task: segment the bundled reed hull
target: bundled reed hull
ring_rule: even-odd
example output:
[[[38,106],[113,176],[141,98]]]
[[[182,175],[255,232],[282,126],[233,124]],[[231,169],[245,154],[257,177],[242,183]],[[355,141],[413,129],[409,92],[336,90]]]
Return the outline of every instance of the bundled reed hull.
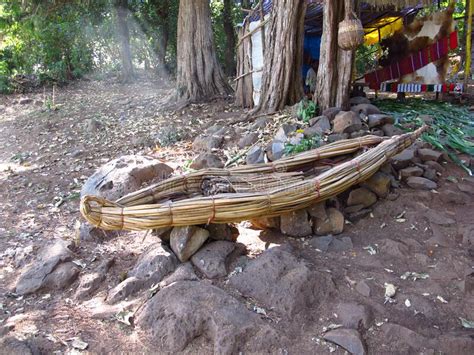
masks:
[[[322,162],[327,159],[356,152],[363,148],[373,146],[382,142],[385,138],[374,136],[366,136],[361,138],[338,141],[319,148],[281,159],[274,162],[263,164],[246,165],[228,169],[207,169],[184,175],[176,176],[133,193],[127,195],[116,201],[120,206],[134,206],[155,203],[159,203],[170,199],[177,194],[187,194],[191,196],[194,194],[201,194],[201,187],[205,179],[212,177],[218,177],[229,178],[233,176],[238,177],[262,174],[281,174],[289,172],[303,172],[316,166],[328,167]]]
[[[147,204],[135,206],[126,206],[94,196],[85,196],[81,201],[81,212],[88,222],[97,227],[108,230],[145,230],[173,226],[201,225],[208,223],[227,223],[258,218],[264,216],[268,217],[280,215],[304,208],[342,193],[350,187],[367,179],[378,171],[380,167],[392,157],[408,147],[425,131],[426,127],[422,127],[415,132],[406,134],[382,141],[377,147],[371,149],[351,160],[334,167],[318,176],[281,187],[259,192],[247,193],[227,193],[204,197],[198,197],[160,204]]]

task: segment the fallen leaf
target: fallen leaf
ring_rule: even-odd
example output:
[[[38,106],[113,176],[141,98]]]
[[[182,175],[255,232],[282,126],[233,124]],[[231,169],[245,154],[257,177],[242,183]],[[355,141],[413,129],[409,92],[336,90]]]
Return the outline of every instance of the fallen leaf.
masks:
[[[89,344],[83,341],[83,340],[78,337],[76,337],[69,340],[72,340],[72,344],[71,342],[72,347],[76,349],[83,350],[87,349],[88,345]]]
[[[464,318],[460,317],[459,317],[462,326],[467,329],[474,329],[474,321],[470,321]]]

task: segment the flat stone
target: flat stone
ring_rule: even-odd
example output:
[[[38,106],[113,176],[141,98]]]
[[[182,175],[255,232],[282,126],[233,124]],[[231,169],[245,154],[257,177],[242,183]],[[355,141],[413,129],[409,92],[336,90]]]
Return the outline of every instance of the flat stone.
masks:
[[[380,114],[381,112],[377,107],[371,104],[360,104],[351,107],[351,111],[355,112],[358,115],[362,114],[366,116],[368,116],[374,114]]]
[[[316,309],[319,304],[324,304],[325,300],[334,289],[334,284],[328,274],[317,270],[312,270],[304,260],[296,257],[290,252],[285,250],[281,247],[275,247],[265,251],[255,259],[249,261],[242,273],[237,273],[229,279],[230,286],[234,287],[245,297],[252,297],[266,308],[288,317],[293,317],[298,314],[306,312],[310,309]]]
[[[210,233],[209,238],[215,240],[222,240],[234,242],[237,240],[239,234],[239,230],[235,227],[227,224],[209,224],[206,228],[209,232]]]
[[[320,202],[309,207],[307,210],[308,213],[311,217],[320,219],[324,220],[328,217],[327,214],[326,210],[326,206],[325,202]]]
[[[70,262],[66,262],[60,264],[49,274],[45,277],[42,288],[49,290],[61,290],[66,288],[72,284],[77,278],[80,272],[78,267],[74,263]]]
[[[287,124],[283,124],[279,129],[276,134],[274,138],[274,141],[277,141],[285,144],[288,139],[288,135],[293,132],[296,131],[297,127],[296,125]]]
[[[333,236],[329,235],[330,236],[314,237],[309,241],[310,245],[319,250],[323,252],[327,252],[329,248],[329,246],[332,242],[334,238]]]
[[[355,303],[341,303],[336,307],[336,312],[338,316],[338,320],[344,327],[348,328],[357,329],[369,329],[374,320],[373,314],[368,306],[363,305]]]
[[[313,232],[317,235],[325,235],[332,234],[336,235],[342,233],[344,229],[344,222],[345,222],[343,214],[338,210],[334,208],[328,208],[327,211],[327,217],[325,220],[317,218],[313,218]]]
[[[409,166],[411,162],[415,155],[414,153],[415,153],[413,149],[405,149],[405,150],[391,158],[391,162],[393,167],[397,170],[400,170],[405,168]]]
[[[386,198],[390,192],[391,182],[390,176],[386,174],[381,172],[377,172],[371,177],[362,184],[363,187],[367,188],[377,195],[380,198]]]
[[[429,209],[425,213],[426,218],[432,223],[443,226],[449,226],[455,224],[456,222],[455,220],[447,216],[441,212]]]
[[[333,129],[334,133],[341,133],[339,134],[345,133],[349,134],[356,131],[360,130],[362,127],[362,122],[358,114],[354,112],[350,111],[344,112],[346,111],[342,111],[338,113],[333,122]]]
[[[303,133],[305,138],[310,138],[323,135],[324,132],[320,127],[316,126],[313,126],[305,128]]]
[[[310,123],[309,123],[312,128],[317,128],[322,132],[326,132],[330,130],[331,128],[330,122],[327,116],[322,115],[314,118],[310,120]]]
[[[100,264],[94,272],[81,276],[78,288],[76,289],[75,296],[76,300],[83,300],[87,298],[92,296],[92,294],[98,290],[103,283],[106,278],[106,274],[115,261],[113,257],[105,260]]]
[[[441,191],[439,196],[441,200],[442,201],[447,204],[451,203],[457,205],[467,205],[471,199],[465,194],[461,192],[450,190],[444,190],[446,191]]]
[[[395,121],[393,117],[385,114],[371,114],[369,115],[368,116],[368,124],[369,128],[372,128],[382,126],[386,124],[393,124]]]
[[[435,170],[440,173],[442,173],[446,170],[442,165],[435,161],[426,161],[424,164],[429,167]]]
[[[458,189],[462,192],[467,193],[472,195],[473,193],[474,195],[474,186],[472,184],[466,183],[459,183],[458,185],[457,183]]]
[[[360,335],[358,331],[354,329],[340,329],[342,328],[328,331],[323,337],[325,340],[333,343],[340,346],[345,349],[350,353],[354,355],[365,355],[366,351],[365,346]]]
[[[312,227],[306,210],[299,210],[285,214],[280,217],[280,229],[283,234],[293,237],[304,237],[312,234]]]
[[[168,248],[159,243],[156,243],[149,246],[140,256],[133,269],[128,272],[129,277],[110,290],[107,298],[107,302],[112,304],[121,301],[138,292],[157,284],[165,278],[169,274],[175,270],[178,264],[176,257]]]
[[[280,142],[275,141],[271,143],[271,155],[270,159],[273,161],[275,161],[281,158],[282,158],[285,153],[285,149],[286,145],[285,144]]]
[[[430,190],[437,189],[438,185],[434,182],[425,178],[421,177],[409,177],[407,180],[407,185],[412,188],[414,189],[421,190]]]
[[[423,177],[435,182],[439,180],[438,176],[435,169],[433,169],[426,167],[424,170]]]
[[[224,167],[224,163],[217,155],[210,153],[202,153],[196,157],[190,166],[190,168],[198,170],[208,168],[222,168]]]
[[[341,108],[336,107],[332,107],[327,109],[322,112],[322,115],[327,117],[328,118],[330,122],[332,122],[338,113],[342,111]]]
[[[244,148],[252,145],[258,141],[259,137],[258,133],[253,132],[251,133],[250,133],[241,138],[238,143],[238,147],[242,149]]]
[[[189,226],[185,227],[175,227],[171,233],[170,240],[171,247],[173,251],[181,262],[185,262],[189,260],[193,254],[195,254],[209,237],[209,231],[195,226]]]
[[[24,272],[20,276],[16,286],[16,293],[22,295],[29,294],[37,291],[44,287],[45,287],[45,279],[61,264],[72,260],[72,254],[70,248],[69,250],[70,243],[60,240],[43,247],[40,251],[38,256],[31,264],[27,266]]]
[[[350,237],[342,237],[341,239],[330,236],[317,237],[313,237],[309,242],[313,247],[324,252],[342,252],[351,250],[353,247],[352,241]]]
[[[111,161],[99,168],[92,176],[88,178],[81,190],[81,197],[88,195],[93,195],[103,197],[109,200],[114,201],[125,195],[138,190],[142,187],[142,184],[152,181],[158,181],[169,178],[173,172],[172,168],[158,160],[143,156],[133,155],[127,155]]]
[[[377,197],[373,192],[366,188],[358,188],[351,191],[348,198],[347,203],[348,206],[362,205],[366,208],[371,206],[377,202]]]
[[[363,296],[368,297],[370,297],[371,293],[371,291],[370,287],[365,280],[358,281],[355,287],[356,291]]]
[[[203,135],[196,137],[194,141],[193,140],[192,148],[194,151],[205,152],[209,152],[213,150],[213,149],[217,149],[220,148],[223,143],[224,139],[224,135],[211,134],[213,135]]]
[[[223,277],[227,275],[226,264],[226,260],[228,256],[235,249],[235,243],[227,241],[215,241],[204,246],[190,258],[192,262],[198,270],[202,272],[207,278],[211,279]]]
[[[246,163],[250,165],[252,164],[256,164],[263,163],[264,161],[264,152],[261,146],[255,146],[251,148],[247,154],[246,159]]]
[[[408,167],[400,170],[399,173],[402,180],[405,180],[409,178],[410,177],[420,177],[423,175],[424,171],[422,168],[414,166],[415,167]]]
[[[113,304],[128,298],[129,296],[134,294],[144,289],[145,288],[144,283],[145,281],[136,277],[129,277],[121,282],[116,286],[109,291],[107,296],[107,300],[106,300],[108,304]]]
[[[423,162],[432,161],[438,162],[441,158],[442,157],[442,153],[431,149],[418,149],[418,155],[421,159]]]

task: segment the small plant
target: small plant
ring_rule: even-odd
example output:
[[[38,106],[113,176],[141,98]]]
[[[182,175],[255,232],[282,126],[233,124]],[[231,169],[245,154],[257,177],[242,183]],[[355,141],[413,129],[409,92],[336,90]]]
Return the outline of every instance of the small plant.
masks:
[[[315,117],[318,110],[319,109],[315,102],[309,100],[305,98],[299,102],[298,107],[297,115],[298,119],[304,121],[302,122],[308,123],[311,119],[311,118]]]
[[[296,145],[288,143],[285,146],[285,153],[286,155],[290,155],[299,153],[307,151],[315,148],[320,147],[323,141],[322,137],[318,135],[317,135],[310,138],[303,138],[300,142],[300,143]]]

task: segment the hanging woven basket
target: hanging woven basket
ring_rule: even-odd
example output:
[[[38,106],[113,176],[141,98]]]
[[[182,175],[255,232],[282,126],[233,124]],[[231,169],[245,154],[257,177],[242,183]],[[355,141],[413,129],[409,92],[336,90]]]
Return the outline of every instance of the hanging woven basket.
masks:
[[[362,24],[353,11],[347,14],[345,19],[339,23],[338,36],[338,44],[341,49],[346,50],[354,50],[364,42],[364,32]]]

